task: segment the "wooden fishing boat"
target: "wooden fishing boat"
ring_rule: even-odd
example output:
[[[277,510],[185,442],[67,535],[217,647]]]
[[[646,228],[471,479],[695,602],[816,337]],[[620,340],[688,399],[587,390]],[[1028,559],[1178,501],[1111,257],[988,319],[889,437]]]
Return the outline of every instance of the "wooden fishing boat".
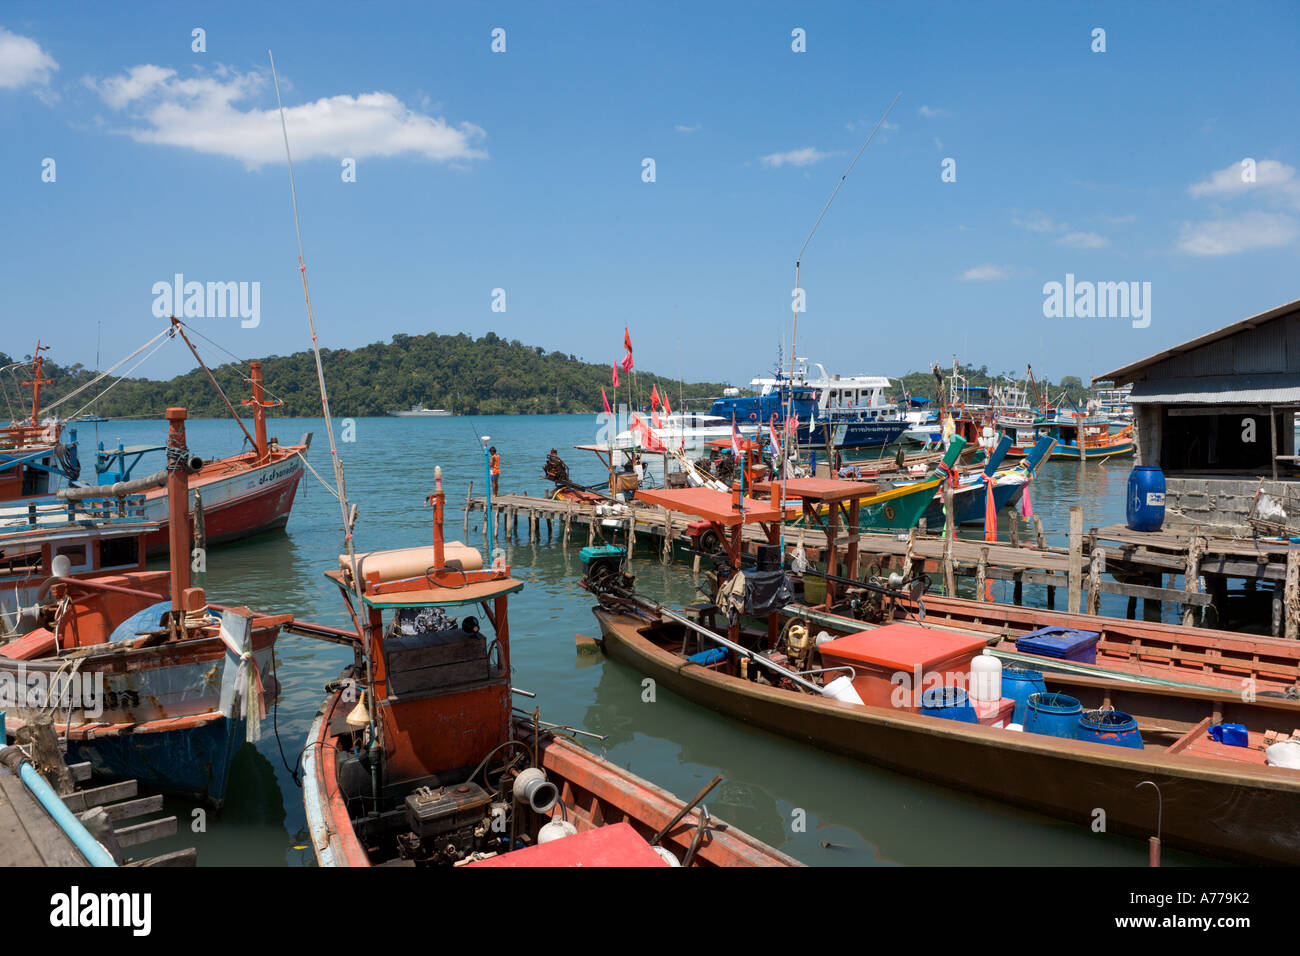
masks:
[[[1080,460],[1103,460],[1107,458],[1132,456],[1137,452],[1132,425],[1127,425],[1112,433],[1110,420],[1105,416],[1087,416],[1083,412],[1059,413],[1055,419],[1048,420],[1043,430],[1058,440],[1051,457],[1055,459]]]
[[[1005,508],[1017,505],[1041,464],[1048,457],[1055,441],[1047,435],[1041,438],[1021,461],[1011,468],[997,471],[1012,447],[1010,439],[1004,436],[990,455],[982,472],[976,475],[962,478],[953,493],[954,523],[958,525],[989,523],[989,484],[992,484],[992,510],[994,517]],[[929,527],[942,527],[944,523],[944,496],[940,493],[935,495],[923,515]]]
[[[38,341],[35,352],[32,380],[22,383],[32,390],[32,410],[30,416],[14,421],[0,430],[0,503],[44,498],[79,478],[81,467],[78,456],[76,430],[70,429],[70,441],[63,441],[61,422],[41,422],[41,388],[52,381],[44,377],[42,352],[48,349]]]
[[[6,724],[11,733],[35,715],[51,715],[57,733],[66,740],[70,760],[90,763],[95,774],[107,780],[134,779],[149,787],[193,797],[221,806],[235,753],[246,739],[257,740],[266,704],[275,698],[279,687],[271,675],[274,642],[290,615],[265,615],[208,604],[202,588],[189,587],[190,532],[184,516],[186,461],[183,409],[169,409],[173,453],[168,485],[173,503],[170,571],[143,571],[144,541],[155,527],[148,523],[108,529],[93,537],[77,534],[78,524],[34,528],[47,577],[41,580],[34,596],[37,604],[19,614],[17,631],[0,648],[0,691],[13,698]],[[135,569],[83,576],[73,574],[65,542],[97,551],[102,561],[110,545],[122,552],[122,538],[134,533]]]
[[[926,624],[986,635],[990,646],[1010,663],[1089,676],[1124,676],[1221,690],[1229,696],[1258,695],[1300,699],[1300,642],[1221,630],[1044,609],[926,594],[923,599]],[[1018,652],[1016,639],[1050,626],[1098,634],[1095,666],[1087,667]],[[871,626],[866,622],[804,606],[793,605],[786,610],[789,616],[807,617],[818,625],[845,633]],[[895,594],[883,600],[877,622],[915,618],[920,612],[920,604],[905,594]]]
[[[959,635],[928,625],[901,625],[908,640],[925,640],[948,649],[942,673],[883,674],[884,701],[857,691],[873,672],[848,667],[806,631],[778,628],[780,594],[765,604],[738,606],[725,577],[714,603],[678,613],[633,592],[627,578],[605,567],[589,568],[585,583],[600,597],[595,612],[606,654],[665,688],[734,718],[836,753],[1091,827],[1104,810],[1107,831],[1145,837],[1159,831],[1165,843],[1228,859],[1276,863],[1300,862],[1300,770],[1267,764],[1265,733],[1300,727],[1300,701],[1259,697],[1252,702],[1216,689],[1198,689],[1043,672],[1046,689],[1033,706],[1074,698],[1074,706],[1092,711],[1122,710],[1137,717],[1138,729],[1125,746],[964,722],[922,712],[912,691],[947,684],[952,676],[971,671],[974,651],[987,643],[984,635]],[[740,573],[740,527],[753,519],[775,530],[780,513],[744,515],[724,495],[707,502],[698,488],[680,509],[705,518],[727,534],[732,574]],[[1247,727],[1246,747],[1218,741],[1210,729],[1230,722]],[[683,492],[642,493],[664,507]],[[770,594],[772,590],[747,581],[743,593]],[[713,622],[729,608],[737,610],[725,626]],[[601,554],[590,565],[619,560],[617,555]],[[889,693],[895,684],[906,692],[896,698]],[[1158,796],[1140,784],[1154,783]]]
[[[432,547],[340,556],[339,568],[326,574],[339,588],[355,624],[355,662],[334,682],[311,727],[303,756],[305,809],[315,855],[321,866],[796,865],[796,861],[709,815],[699,804],[707,790],[688,804],[576,744],[575,735],[596,736],[544,722],[536,710],[524,714],[513,709],[508,598],[523,587],[506,566],[484,567],[478,550],[443,540],[444,497],[437,469]]]

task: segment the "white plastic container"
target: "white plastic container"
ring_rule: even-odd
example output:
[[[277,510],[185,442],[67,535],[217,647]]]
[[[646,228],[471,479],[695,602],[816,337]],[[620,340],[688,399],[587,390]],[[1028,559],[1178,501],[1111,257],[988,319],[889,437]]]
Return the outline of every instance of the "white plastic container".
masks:
[[[537,840],[538,845],[544,844],[575,835],[578,831],[573,824],[562,820],[552,820],[540,828]]]
[[[824,686],[821,691],[823,696],[840,701],[862,705],[863,701],[853,685],[851,678],[846,674],[837,678]]]
[[[982,703],[995,703],[1001,699],[1002,662],[986,648],[983,653],[973,658],[970,671],[969,694],[971,698]]]

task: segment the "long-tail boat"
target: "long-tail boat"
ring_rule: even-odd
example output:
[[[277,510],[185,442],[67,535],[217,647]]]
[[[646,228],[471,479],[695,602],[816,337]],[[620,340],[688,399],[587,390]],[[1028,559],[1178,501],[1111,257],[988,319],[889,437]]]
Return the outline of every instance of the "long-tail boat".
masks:
[[[519,712],[512,705],[509,597],[524,587],[505,564],[486,568],[477,549],[443,539],[444,492],[436,469],[432,547],[344,555],[327,577],[338,586],[355,626],[355,660],[332,685],[310,728],[303,758],[303,796],[314,852],[321,866],[797,865],[796,861],[713,817],[695,801],[686,803],[578,745],[573,735],[586,732],[542,722],[539,711]]]
[[[1136,454],[1136,445],[1131,424],[1112,432],[1110,418],[1104,415],[1090,416],[1082,412],[1069,413],[1058,411],[1054,417],[1046,420],[1039,430],[1051,435],[1058,440],[1051,457],[1056,459],[1077,460],[1102,460],[1113,457],[1127,457]]]
[[[68,483],[77,481],[81,472],[75,429],[69,429],[69,441],[63,441],[63,424],[58,421],[42,422],[41,390],[53,381],[44,377],[44,357],[41,353],[49,349],[38,341],[32,363],[32,379],[21,384],[31,389],[31,413],[20,420],[16,419],[0,430],[0,502],[12,502],[46,497]]]
[[[584,583],[599,597],[595,612],[606,654],[675,693],[736,719],[839,754],[1089,826],[1104,809],[1107,831],[1143,837],[1159,833],[1166,843],[1192,851],[1237,860],[1293,864],[1300,859],[1300,770],[1267,764],[1267,733],[1300,727],[1300,701],[1258,696],[1252,701],[1220,691],[1042,672],[1045,688],[1035,706],[1067,701],[1090,711],[1122,708],[1138,718],[1125,746],[949,719],[922,711],[913,692],[968,679],[976,650],[985,646],[984,636],[957,635],[923,621],[894,625],[893,642],[925,641],[948,655],[941,673],[885,672],[883,700],[857,690],[874,672],[855,670],[805,630],[779,625],[789,590],[770,581],[772,566],[752,572],[741,567],[742,526],[757,521],[776,545],[783,512],[735,501],[739,495],[693,490],[639,492],[645,502],[689,513],[711,523],[726,543],[730,575],[721,574],[713,603],[678,612],[635,593],[615,554],[591,555]],[[1243,724],[1244,746],[1235,746],[1210,731],[1224,724]],[[746,575],[743,589],[729,579],[736,574]],[[1154,783],[1157,795],[1140,784]]]
[[[962,479],[954,488],[953,498],[954,522],[958,525],[987,522],[989,518],[989,492],[992,491],[992,507],[994,516],[1007,506],[1018,503],[1043,460],[1047,458],[1055,443],[1051,437],[1043,435],[1020,462],[1008,469],[997,471],[1011,447],[1011,439],[1004,436],[989,456],[982,472]],[[936,494],[923,515],[929,527],[942,527],[944,522],[944,498],[942,494]]]
[[[167,409],[170,431],[167,479],[170,504],[170,568],[166,571],[144,571],[144,542],[157,526],[147,521],[87,536],[83,514],[60,526],[33,503],[29,510],[38,519],[16,550],[37,559],[31,566],[49,572],[33,595],[37,605],[22,610],[8,642],[0,644],[0,690],[14,698],[6,728],[13,733],[35,713],[49,713],[72,762],[87,762],[102,779],[135,779],[147,787],[199,798],[219,807],[223,803],[233,757],[245,739],[257,739],[265,706],[278,692],[271,661],[275,640],[290,615],[265,615],[209,604],[202,588],[190,587],[190,530],[185,515],[187,473],[191,467],[184,429],[185,409]],[[98,550],[99,573],[78,577],[67,549]],[[25,594],[33,579],[23,578],[13,584],[15,594]],[[22,534],[12,531],[0,539],[7,546]]]

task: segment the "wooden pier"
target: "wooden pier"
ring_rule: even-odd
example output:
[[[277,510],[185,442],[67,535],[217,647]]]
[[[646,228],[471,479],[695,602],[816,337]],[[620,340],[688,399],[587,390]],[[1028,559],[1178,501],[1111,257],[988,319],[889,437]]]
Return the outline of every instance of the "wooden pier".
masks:
[[[63,791],[62,800],[119,865],[136,867],[153,866],[195,866],[197,854],[193,847],[152,857],[134,858],[126,851],[153,840],[176,835],[178,824],[175,815],[132,823],[128,822],[163,810],[162,796],[137,797],[137,782],[133,780],[86,788],[77,786],[91,779],[90,763],[66,765],[66,775],[56,772],[51,786]],[[86,867],[90,865],[68,835],[16,774],[0,763],[0,867],[30,866],[47,867]]]
[[[1121,526],[1084,529],[1083,509],[1073,507],[1066,547],[1048,546],[1040,518],[1035,517],[1026,541],[1020,541],[1021,521],[1017,515],[1007,524],[1010,540],[995,543],[914,529],[909,534],[858,533],[859,565],[864,577],[923,571],[940,575],[946,593],[955,594],[961,580],[972,584],[975,600],[987,600],[990,581],[1011,581],[1014,604],[1022,603],[1025,584],[1046,588],[1047,608],[1056,608],[1060,590],[1064,610],[1097,614],[1102,593],[1128,597],[1127,617],[1136,617],[1138,599],[1144,601],[1144,617],[1159,617],[1164,603],[1180,607],[1184,623],[1221,627],[1228,618],[1226,578],[1234,576],[1274,585],[1274,633],[1292,637],[1300,623],[1300,577],[1295,573],[1298,550],[1255,548],[1251,541],[1203,539],[1192,549],[1188,535],[1134,533]],[[494,545],[524,538],[535,542],[556,540],[564,547],[575,538],[588,544],[617,543],[652,547],[663,564],[674,562],[679,546],[693,547],[688,517],[658,508],[604,506],[510,493],[492,499]],[[827,550],[826,534],[820,529],[787,527],[784,535],[787,552],[802,544],[809,561],[821,561]],[[484,511],[485,499],[466,497],[463,525],[468,536],[471,513]],[[752,553],[767,538],[756,528],[744,528],[745,549]],[[1186,579],[1183,587],[1165,586],[1164,575]],[[697,570],[701,555],[692,558]]]

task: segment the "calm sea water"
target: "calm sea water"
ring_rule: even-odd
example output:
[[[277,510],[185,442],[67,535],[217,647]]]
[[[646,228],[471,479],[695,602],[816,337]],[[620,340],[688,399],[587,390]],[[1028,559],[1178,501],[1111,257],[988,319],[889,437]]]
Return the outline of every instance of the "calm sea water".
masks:
[[[1029,865],[1146,865],[1146,843],[1070,825],[841,758],[740,724],[665,692],[652,705],[641,701],[640,677],[619,664],[575,655],[574,633],[597,634],[589,595],[578,586],[580,541],[547,543],[544,525],[539,542],[529,541],[523,527],[508,557],[526,589],[512,600],[514,686],[536,692],[545,719],[603,734],[608,758],[686,798],[719,772],[726,778],[708,802],[710,811],[810,865],[1024,864]],[[544,493],[541,465],[549,448],[558,447],[576,481],[602,478],[596,458],[571,446],[596,439],[593,416],[355,419],[355,440],[340,444],[350,498],[360,506],[356,545],[360,551],[429,543],[432,510],[423,503],[441,464],[448,496],[448,537],[461,537],[463,501],[472,479],[476,496],[483,491],[484,462],[476,436],[487,435],[503,457],[502,492]],[[167,808],[181,817],[182,833],[149,849],[198,846],[200,865],[314,866],[299,788],[292,773],[325,686],[350,658],[349,650],[287,634],[278,644],[277,672],[285,690],[257,745],[244,746],[235,763],[227,806],[196,833],[194,807],[171,799]],[[337,500],[309,473],[303,480],[288,529],[213,550],[203,584],[213,600],[345,627],[348,622],[336,589],[322,577],[343,546]],[[1032,500],[1054,543],[1063,542],[1070,505],[1084,506],[1086,528],[1122,520],[1129,463],[1048,463],[1032,486]],[[635,562],[639,588],[672,603],[694,599],[689,565],[665,568],[650,559]],[[166,428],[161,422],[113,422],[79,427],[82,446],[162,442]],[[229,419],[189,422],[190,449],[208,458],[238,450],[243,435]],[[314,431],[309,461],[327,479],[332,473],[322,420],[273,420],[270,432],[287,442]],[[468,543],[481,544],[481,514],[471,516]],[[1103,611],[1123,615],[1123,598],[1104,597]],[[1166,863],[1196,863],[1195,858],[1166,851]]]

